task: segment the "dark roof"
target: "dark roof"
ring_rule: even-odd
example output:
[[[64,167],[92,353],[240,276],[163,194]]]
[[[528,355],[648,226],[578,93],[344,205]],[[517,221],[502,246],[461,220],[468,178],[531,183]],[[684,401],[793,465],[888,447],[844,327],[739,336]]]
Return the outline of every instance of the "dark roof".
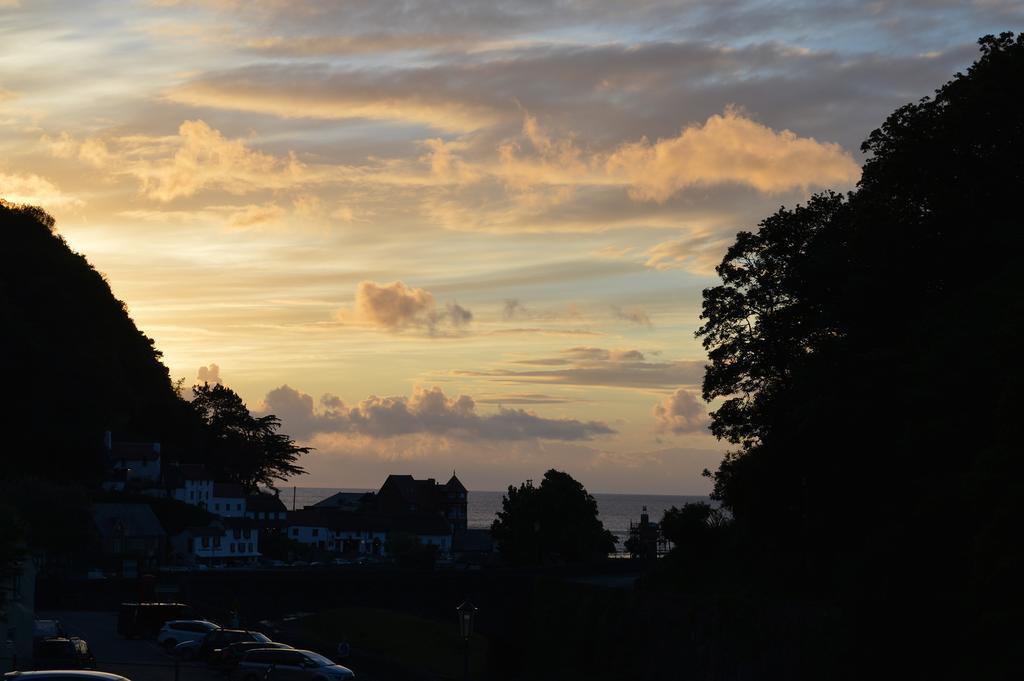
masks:
[[[140,461],[154,461],[160,458],[160,443],[120,442],[113,442],[111,448],[111,458],[118,459]]]
[[[214,482],[212,497],[224,498],[242,498],[246,497],[245,489],[242,485],[235,483]]]
[[[327,526],[333,531],[407,532],[412,534],[431,535],[444,535],[451,534],[452,530],[450,523],[442,516],[436,513],[422,512],[390,515],[375,513],[333,512],[323,516]]]
[[[339,492],[312,505],[312,507],[321,508],[349,507],[356,508],[366,499],[373,496],[373,492]]]
[[[307,526],[326,527],[328,514],[322,509],[312,507],[308,507],[299,510],[288,512],[286,522],[287,526]]]
[[[466,492],[468,491],[461,482],[456,476],[453,470],[453,475],[446,484],[445,487],[449,489],[449,491]]]
[[[165,485],[172,488],[183,486],[186,480],[201,481],[212,480],[213,476],[200,464],[178,464],[180,465],[169,466],[164,469],[164,477]]]
[[[252,512],[283,512],[288,510],[285,505],[276,494],[260,493],[249,495],[246,499],[247,507],[247,511]]]
[[[165,535],[164,529],[148,504],[115,503],[96,503],[93,508],[93,516],[94,522],[101,536],[105,538],[109,538],[121,536],[126,537],[161,536]]]

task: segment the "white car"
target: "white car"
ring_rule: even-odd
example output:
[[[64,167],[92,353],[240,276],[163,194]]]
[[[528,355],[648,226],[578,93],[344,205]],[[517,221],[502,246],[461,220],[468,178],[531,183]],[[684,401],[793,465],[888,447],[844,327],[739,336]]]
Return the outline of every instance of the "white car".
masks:
[[[168,650],[173,650],[179,643],[194,641],[200,641],[210,632],[221,628],[217,624],[204,620],[170,620],[165,623],[158,634],[157,641]]]

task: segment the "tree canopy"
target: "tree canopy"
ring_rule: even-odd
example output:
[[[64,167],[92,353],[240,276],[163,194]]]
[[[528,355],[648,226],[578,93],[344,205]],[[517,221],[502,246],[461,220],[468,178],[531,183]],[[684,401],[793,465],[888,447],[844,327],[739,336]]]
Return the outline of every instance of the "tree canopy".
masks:
[[[740,233],[717,270],[723,283],[705,291],[700,336],[711,360],[702,386],[705,399],[722,399],[712,418],[712,432],[736,446],[714,474],[714,494],[734,516],[736,529],[757,552],[759,567],[776,562],[775,576],[801,588],[868,594],[857,604],[914,600],[885,625],[914,622],[915,635],[935,635],[934,641],[970,636],[977,642],[1010,620],[1011,607],[998,600],[1022,566],[1020,542],[1012,538],[1024,514],[1019,446],[1022,371],[1015,357],[1024,342],[1024,308],[1018,259],[1023,245],[1019,192],[1024,183],[1024,116],[1006,97],[1024,82],[1024,37],[1008,33],[981,38],[981,58],[929,97],[896,110],[862,145],[869,157],[857,188],[846,197],[828,192],[766,218],[756,232]],[[958,618],[961,622],[938,633],[936,624]]]
[[[491,530],[503,558],[513,564],[522,565],[558,561],[576,562],[600,558],[615,550],[616,539],[603,525],[599,518],[596,501],[579,482],[566,473],[552,469],[546,472],[538,487],[528,480],[517,487],[509,486]]]
[[[204,383],[193,388],[192,406],[205,427],[204,457],[203,462],[219,480],[237,482],[253,492],[260,485],[271,485],[276,482],[305,472],[296,462],[301,454],[308,453],[312,448],[299,446],[285,434],[277,432],[281,424],[280,419],[273,415],[253,416],[237,393],[224,385]]]

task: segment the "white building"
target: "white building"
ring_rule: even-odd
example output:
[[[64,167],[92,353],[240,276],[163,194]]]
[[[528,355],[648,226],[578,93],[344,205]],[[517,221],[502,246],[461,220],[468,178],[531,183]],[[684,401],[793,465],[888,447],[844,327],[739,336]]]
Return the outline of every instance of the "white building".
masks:
[[[209,510],[214,490],[214,483],[212,475],[202,466],[197,464],[182,464],[168,470],[165,474],[165,484],[168,490],[168,497]]]
[[[452,526],[441,514],[425,512],[396,515],[386,515],[374,513],[353,513],[313,507],[309,507],[289,514],[286,524],[288,538],[329,552],[386,555],[388,536],[397,533],[413,536],[422,544],[437,546],[438,555],[449,556],[452,549]]]
[[[212,490],[212,496],[207,506],[207,510],[225,518],[246,518],[246,494],[243,486],[235,483],[214,483]]]
[[[160,443],[110,442],[108,438],[108,453],[110,468],[115,474],[122,474],[126,482],[138,481],[152,483],[158,483],[161,477],[161,460]]]
[[[172,538],[172,543],[176,559],[187,564],[237,564],[254,562],[260,557],[259,544],[259,528],[244,519],[232,519],[212,521],[208,526],[190,528]]]

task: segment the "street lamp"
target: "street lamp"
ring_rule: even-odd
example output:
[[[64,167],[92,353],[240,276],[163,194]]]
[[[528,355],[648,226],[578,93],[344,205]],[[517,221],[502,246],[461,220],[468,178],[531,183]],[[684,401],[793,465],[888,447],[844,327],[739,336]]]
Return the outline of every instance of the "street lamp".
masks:
[[[469,681],[469,642],[473,632],[475,616],[477,608],[468,601],[464,601],[457,609],[460,633],[464,641],[464,675],[465,681]]]

